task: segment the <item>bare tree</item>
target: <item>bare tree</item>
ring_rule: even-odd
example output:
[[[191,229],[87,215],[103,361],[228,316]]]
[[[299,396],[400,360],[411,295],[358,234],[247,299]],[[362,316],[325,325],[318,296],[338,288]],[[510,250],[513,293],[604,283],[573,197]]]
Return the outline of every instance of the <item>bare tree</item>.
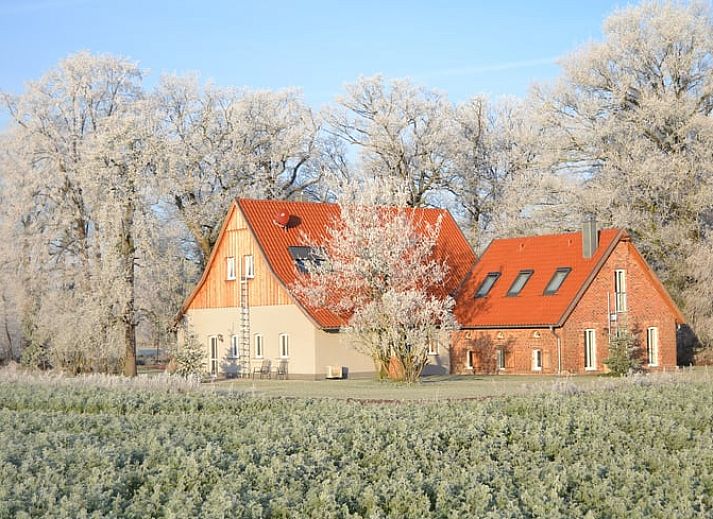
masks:
[[[162,135],[168,144],[165,157],[166,177],[165,189],[198,248],[198,260],[203,266],[217,238],[222,219],[231,201],[238,195],[260,198],[286,198],[318,196],[320,180],[325,171],[324,163],[334,150],[322,137],[320,121],[305,104],[296,90],[273,91],[243,91],[216,88],[209,85],[202,89],[195,77],[166,77],[162,81],[154,97],[159,116],[163,122]]]
[[[596,212],[604,222],[627,228],[677,300],[682,303],[695,328],[702,332],[704,320],[688,311],[691,303],[686,299],[691,279],[687,258],[710,231],[709,218],[713,197],[713,164],[710,151],[713,147],[713,30],[710,7],[705,3],[648,2],[617,11],[604,23],[604,40],[581,48],[563,61],[564,75],[553,88],[539,90],[538,95],[543,105],[544,123],[558,145],[550,151],[557,157],[560,168],[582,173],[583,183],[578,204],[583,210]],[[704,333],[713,337],[712,328]]]
[[[447,149],[453,131],[452,106],[445,96],[433,91],[417,87],[407,80],[396,80],[387,84],[381,76],[359,78],[354,84],[347,85],[345,95],[336,99],[338,107],[327,111],[326,117],[331,131],[360,152],[359,172],[365,177],[397,179],[408,195],[406,203],[412,207],[426,206],[434,202],[432,198],[450,184],[452,174]]]

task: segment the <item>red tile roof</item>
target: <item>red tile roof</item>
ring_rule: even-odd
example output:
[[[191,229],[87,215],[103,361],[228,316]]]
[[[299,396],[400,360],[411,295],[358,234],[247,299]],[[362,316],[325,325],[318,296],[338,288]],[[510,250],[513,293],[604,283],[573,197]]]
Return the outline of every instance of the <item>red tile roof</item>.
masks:
[[[467,281],[463,284],[456,300],[455,316],[462,327],[470,328],[491,327],[519,327],[557,325],[588,284],[591,275],[598,271],[615,246],[626,234],[619,229],[604,229],[599,232],[599,245],[592,258],[585,259],[582,254],[582,233],[573,233],[493,240],[474,267]],[[542,295],[555,272],[559,267],[569,267],[571,270],[558,291],[552,295]],[[535,271],[518,296],[508,296],[507,293],[518,274],[522,269]],[[473,295],[490,272],[497,272],[501,274],[486,297],[477,298]]]
[[[269,200],[238,199],[237,203],[274,273],[287,289],[296,281],[297,270],[287,247],[304,245],[302,237],[305,234],[318,241],[324,235],[326,229],[339,219],[340,213],[339,206],[334,204]],[[420,208],[408,210],[414,211],[429,224],[435,224],[439,216],[443,216],[441,229],[435,253],[451,267],[449,277],[443,289],[448,293],[454,293],[474,263],[476,256],[454,220],[448,211],[440,209]],[[305,307],[306,313],[322,328],[337,328],[345,324],[342,318],[328,310]],[[289,213],[290,219],[287,229],[283,229],[274,223],[275,215],[283,211]]]

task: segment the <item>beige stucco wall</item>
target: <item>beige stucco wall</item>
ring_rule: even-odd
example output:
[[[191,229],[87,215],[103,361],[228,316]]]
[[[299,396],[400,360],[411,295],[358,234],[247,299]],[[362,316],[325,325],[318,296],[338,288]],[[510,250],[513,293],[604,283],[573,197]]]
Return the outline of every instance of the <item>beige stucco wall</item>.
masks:
[[[289,350],[288,366],[289,376],[293,378],[324,378],[327,365],[340,365],[346,367],[350,376],[371,376],[374,371],[373,363],[369,357],[358,352],[350,346],[349,338],[343,334],[326,332],[316,328],[297,305],[255,306],[250,309],[251,345],[251,368],[258,366],[266,359],[271,361],[274,368],[281,359],[279,349],[279,335],[289,334]],[[204,346],[208,358],[209,354],[209,336],[222,335],[223,340],[218,343],[221,374],[234,374],[237,370],[237,361],[230,358],[230,336],[239,334],[240,314],[238,308],[215,308],[211,309],[193,309],[185,313],[190,330]],[[264,352],[263,359],[256,358],[254,340],[256,333],[264,336]]]
[[[350,377],[354,378],[374,376],[374,365],[371,357],[357,351],[352,345],[349,335],[336,332],[326,332],[316,327],[296,305],[260,306],[250,308],[251,357],[250,370],[262,364],[263,360],[270,360],[273,368],[281,361],[279,347],[279,335],[289,334],[289,345],[288,370],[290,378],[301,378],[320,379],[325,377],[327,366],[342,366]],[[230,357],[231,336],[240,334],[240,313],[238,308],[213,308],[209,309],[191,309],[186,314],[188,324],[191,331],[205,348],[207,360],[209,356],[209,336],[222,336],[223,340],[218,342],[219,352],[219,370],[221,376],[232,375],[238,372],[238,361]],[[441,345],[438,355],[429,357],[429,364],[424,371],[424,375],[450,373],[450,362],[448,349]],[[264,352],[262,360],[255,357],[255,334],[263,335]]]
[[[316,337],[317,344],[316,373],[323,377],[326,372],[326,366],[341,366],[346,369],[348,377],[355,378],[372,377],[374,374],[374,364],[370,356],[361,353],[352,347],[350,337],[344,333],[334,332],[326,332],[322,330],[317,330]]]

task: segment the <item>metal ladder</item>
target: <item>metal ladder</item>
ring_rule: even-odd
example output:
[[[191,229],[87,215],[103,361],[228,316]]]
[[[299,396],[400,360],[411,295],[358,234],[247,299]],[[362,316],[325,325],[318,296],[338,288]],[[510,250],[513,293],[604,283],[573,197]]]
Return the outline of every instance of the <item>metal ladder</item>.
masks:
[[[248,290],[248,279],[245,277],[241,277],[240,286],[240,324],[239,347],[239,377],[249,377],[251,366],[250,360],[251,356],[250,345],[250,316]]]

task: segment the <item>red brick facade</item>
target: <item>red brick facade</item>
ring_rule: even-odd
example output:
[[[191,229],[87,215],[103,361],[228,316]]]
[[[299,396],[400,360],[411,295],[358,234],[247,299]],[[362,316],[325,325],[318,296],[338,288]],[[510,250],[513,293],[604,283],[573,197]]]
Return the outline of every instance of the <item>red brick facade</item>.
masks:
[[[677,311],[659,283],[629,240],[625,238],[618,243],[565,320],[556,326],[535,328],[465,329],[454,334],[451,352],[452,373],[554,374],[559,372],[566,373],[591,374],[607,372],[604,362],[608,356],[609,314],[616,314],[617,320],[612,322],[612,327],[627,326],[637,339],[643,367],[652,371],[676,367],[676,341]],[[615,313],[614,292],[616,270],[625,270],[626,286],[626,312]],[[658,366],[649,366],[647,355],[647,332],[648,328],[656,328],[658,339]],[[585,333],[587,329],[594,330],[596,349],[593,369],[585,369]],[[504,351],[504,370],[497,367],[498,349]],[[540,370],[533,361],[533,350],[540,350]],[[468,367],[467,356],[470,351],[472,368]]]

